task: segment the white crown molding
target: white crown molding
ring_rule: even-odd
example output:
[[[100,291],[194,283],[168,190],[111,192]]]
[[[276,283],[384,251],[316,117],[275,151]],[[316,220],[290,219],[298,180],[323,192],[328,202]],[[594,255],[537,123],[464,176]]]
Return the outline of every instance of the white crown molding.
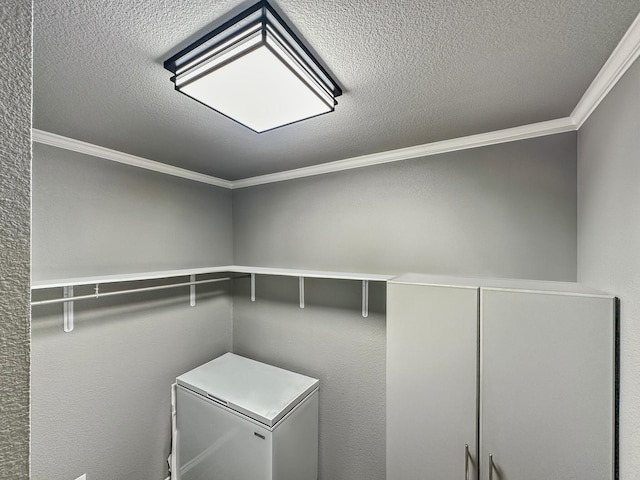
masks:
[[[640,15],[637,16],[594,80],[584,94],[571,115],[578,129],[579,129],[622,76],[640,55]]]
[[[232,182],[232,188],[236,189],[341,171],[351,169],[423,157],[503,143],[556,134],[576,130],[576,126],[571,118],[568,117],[549,121],[464,137],[367,155],[296,169],[238,180]]]
[[[56,134],[36,129],[32,129],[32,140],[35,142],[65,149],[125,164],[203,183],[230,189],[233,182],[215,177],[199,173],[140,157],[73,139]]]

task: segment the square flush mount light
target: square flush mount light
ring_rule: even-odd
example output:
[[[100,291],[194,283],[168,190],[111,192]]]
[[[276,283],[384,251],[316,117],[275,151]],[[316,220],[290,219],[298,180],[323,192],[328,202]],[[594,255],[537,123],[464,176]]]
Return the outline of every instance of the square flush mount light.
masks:
[[[172,81],[178,91],[259,133],[333,111],[337,103],[335,98],[343,93],[338,85],[267,1],[262,0],[214,30],[166,61],[163,66],[173,73]]]

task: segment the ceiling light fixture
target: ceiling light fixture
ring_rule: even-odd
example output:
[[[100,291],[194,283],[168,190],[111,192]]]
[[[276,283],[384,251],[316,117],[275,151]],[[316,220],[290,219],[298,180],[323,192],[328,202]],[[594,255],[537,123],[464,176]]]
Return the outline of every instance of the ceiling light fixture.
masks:
[[[175,75],[171,79],[178,91],[259,133],[333,111],[337,103],[335,98],[342,93],[341,89],[303,43],[266,0],[262,0],[247,9],[164,62],[164,67]]]

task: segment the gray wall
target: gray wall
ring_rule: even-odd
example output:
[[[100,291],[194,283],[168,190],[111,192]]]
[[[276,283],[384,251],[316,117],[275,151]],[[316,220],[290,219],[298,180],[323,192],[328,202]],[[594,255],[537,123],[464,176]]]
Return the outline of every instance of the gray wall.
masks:
[[[37,280],[75,276],[87,276],[220,265],[231,261],[233,249],[231,227],[231,193],[227,190],[36,143],[34,144],[33,277]]]
[[[233,321],[234,352],[252,358],[320,379],[319,426],[319,478],[326,480],[381,480],[385,478],[385,344],[386,340],[385,305],[385,287],[383,283],[372,283],[370,287],[370,312],[367,318],[361,316],[361,286],[360,282],[317,279],[307,279],[305,283],[305,309],[299,309],[297,278],[258,277],[256,283],[256,303],[250,302],[249,281],[235,281],[238,287],[234,298]]]
[[[578,132],[578,281],[608,291],[621,299],[621,389],[620,412],[620,480],[637,479],[640,468],[640,322],[640,96],[640,62],[636,61]]]
[[[31,89],[31,26],[32,8],[30,0],[3,0],[0,10],[0,102],[3,111],[0,117],[0,479],[20,480],[29,478],[29,329],[30,309],[29,305],[30,217],[30,187]]]
[[[569,133],[391,164],[237,190],[233,194],[235,264],[389,273],[413,271],[575,281],[576,263],[576,134]],[[383,480],[385,476],[385,286],[373,283],[370,295],[373,311],[369,318],[360,317],[361,285],[356,281],[306,280],[306,309],[299,309],[297,280],[258,276],[256,304],[248,301],[248,281],[238,281],[233,313],[234,352],[320,378],[320,479],[325,480]]]
[[[553,280],[575,280],[576,262],[576,133],[551,136],[360,169],[237,190],[233,194],[235,263],[242,264],[316,269],[392,273],[413,271],[455,274],[473,274]]]
[[[197,306],[189,308],[187,288],[75,303],[75,331],[62,333],[62,306],[33,307],[32,328],[32,479],[74,479],[86,471],[89,479],[165,479],[170,442],[170,386],[176,376],[231,349],[231,298],[223,283],[198,288]],[[33,181],[33,279],[41,279],[227,264],[232,262],[231,213],[230,191],[37,144],[34,148]],[[60,290],[46,293],[47,297],[61,295]],[[91,292],[77,288],[75,294]],[[128,289],[135,285],[117,285]]]
[[[420,271],[573,280],[576,266],[576,134],[564,134],[240,190],[232,192],[41,145],[34,146],[33,269],[35,280],[233,263],[287,267],[382,272]],[[219,286],[201,290],[196,309],[187,307],[187,292],[141,295],[76,304],[76,329],[71,335],[62,333],[61,307],[35,307],[33,323],[33,478],[75,478],[86,471],[90,478],[163,478],[169,446],[169,385],[176,375],[228,350],[320,378],[320,473],[322,479],[383,479],[385,474],[385,292],[383,284],[371,284],[371,313],[365,320],[360,313],[360,283],[347,281],[307,280],[306,309],[298,309],[297,280],[258,277],[258,302],[248,301],[248,281],[238,280],[232,306],[226,291]]]

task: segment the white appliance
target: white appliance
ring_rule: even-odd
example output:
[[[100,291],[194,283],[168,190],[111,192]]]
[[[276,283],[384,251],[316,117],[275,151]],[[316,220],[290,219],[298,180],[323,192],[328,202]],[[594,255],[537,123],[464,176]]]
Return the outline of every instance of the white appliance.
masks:
[[[318,396],[319,380],[255,361],[232,353],[228,353],[178,377],[176,397],[178,480],[317,480],[318,430]]]

